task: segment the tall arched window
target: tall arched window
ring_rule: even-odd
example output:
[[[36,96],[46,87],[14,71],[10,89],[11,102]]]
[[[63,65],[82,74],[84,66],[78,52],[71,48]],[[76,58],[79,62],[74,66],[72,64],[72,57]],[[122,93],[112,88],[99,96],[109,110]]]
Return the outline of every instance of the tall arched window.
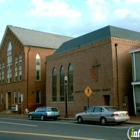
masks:
[[[16,82],[18,79],[18,57],[15,57],[15,76],[14,81]]]
[[[57,101],[57,75],[56,68],[53,68],[52,77],[52,101],[55,102]]]
[[[74,100],[73,93],[73,68],[71,64],[70,63],[68,70],[68,101],[72,102]]]
[[[64,102],[65,97],[64,90],[64,68],[65,67],[61,66],[60,71],[60,102]]]
[[[10,41],[7,48],[7,83],[10,83],[11,82],[12,74],[12,45]]]
[[[37,81],[41,80],[41,62],[40,55],[38,53],[36,56],[36,80],[39,80]]]
[[[23,80],[22,79],[22,55],[20,55],[19,58],[19,72],[18,70],[19,76],[19,81]]]
[[[4,84],[4,76],[5,72],[4,74],[5,68],[5,66],[4,61],[1,66],[1,84]]]

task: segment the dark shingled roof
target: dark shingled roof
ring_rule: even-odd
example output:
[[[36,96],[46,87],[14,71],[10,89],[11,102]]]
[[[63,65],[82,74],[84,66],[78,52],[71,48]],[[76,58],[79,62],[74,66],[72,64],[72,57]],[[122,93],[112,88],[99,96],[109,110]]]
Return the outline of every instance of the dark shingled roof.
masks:
[[[53,55],[60,53],[77,48],[80,46],[85,45],[92,42],[99,41],[99,40],[107,38],[113,36],[111,37],[116,37],[126,39],[138,41],[140,41],[140,32],[133,31],[125,29],[112,26],[107,26],[103,28],[102,28],[87,34],[81,36],[68,41],[63,43],[55,52]]]
[[[74,39],[71,37],[65,36],[49,33],[33,30],[17,27],[16,27],[9,25],[8,25],[5,32],[5,34],[8,28],[13,32],[13,33],[19,40],[24,46],[29,46],[40,47],[47,48],[58,49],[58,46],[59,48],[61,44],[62,46],[62,43],[71,39]],[[4,37],[3,38],[4,40]]]

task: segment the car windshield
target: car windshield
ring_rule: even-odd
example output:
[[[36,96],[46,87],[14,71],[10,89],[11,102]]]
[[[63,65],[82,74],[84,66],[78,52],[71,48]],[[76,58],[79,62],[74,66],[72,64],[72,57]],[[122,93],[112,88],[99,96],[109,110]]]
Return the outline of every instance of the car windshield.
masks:
[[[114,107],[105,107],[105,109],[112,112],[113,111],[118,111],[118,109]]]

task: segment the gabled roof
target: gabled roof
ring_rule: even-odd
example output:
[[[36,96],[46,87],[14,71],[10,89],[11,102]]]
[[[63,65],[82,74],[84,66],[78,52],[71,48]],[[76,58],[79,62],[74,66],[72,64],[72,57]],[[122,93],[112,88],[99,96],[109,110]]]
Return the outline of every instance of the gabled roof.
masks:
[[[8,29],[8,27],[19,40],[24,46],[29,46],[40,47],[47,48],[58,49],[62,44],[62,43],[71,39],[73,38],[71,37],[65,36],[49,33],[33,30],[17,27],[16,27],[9,25],[8,25],[5,31],[5,33],[6,35],[6,33]],[[3,39],[4,39],[5,35],[4,35]],[[3,40],[1,41],[3,42]]]
[[[107,38],[112,36],[113,37],[121,38],[131,40],[140,41],[140,32],[133,31],[125,29],[112,26],[107,26],[103,28],[102,28],[87,34],[81,36],[68,41],[63,43],[59,48],[60,49],[57,49],[53,55],[60,53],[77,48],[80,46],[82,46],[88,44],[92,42],[99,41],[99,40]]]

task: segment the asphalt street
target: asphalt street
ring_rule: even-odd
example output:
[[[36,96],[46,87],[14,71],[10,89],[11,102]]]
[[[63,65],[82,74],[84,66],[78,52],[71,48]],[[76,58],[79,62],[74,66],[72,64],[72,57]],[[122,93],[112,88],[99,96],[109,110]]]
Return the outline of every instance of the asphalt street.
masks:
[[[7,117],[0,117],[0,140],[11,140],[9,139],[16,140],[43,140],[70,140],[128,140],[127,133],[130,128],[140,129],[140,125],[136,124],[124,124],[120,125],[114,124],[110,124],[106,126],[101,126],[100,124],[96,123],[91,123],[79,124],[74,120],[56,120],[58,121],[50,120],[41,121],[39,120],[28,120],[28,118],[17,118],[11,117],[13,118]]]

